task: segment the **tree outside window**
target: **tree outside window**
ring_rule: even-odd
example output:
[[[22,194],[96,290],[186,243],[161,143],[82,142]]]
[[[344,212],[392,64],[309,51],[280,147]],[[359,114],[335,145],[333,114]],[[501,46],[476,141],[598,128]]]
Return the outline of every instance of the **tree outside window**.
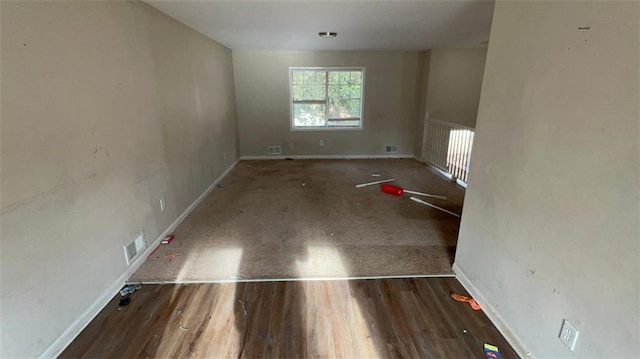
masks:
[[[362,128],[362,114],[364,79],[364,68],[291,68],[291,95],[292,129],[355,129]]]

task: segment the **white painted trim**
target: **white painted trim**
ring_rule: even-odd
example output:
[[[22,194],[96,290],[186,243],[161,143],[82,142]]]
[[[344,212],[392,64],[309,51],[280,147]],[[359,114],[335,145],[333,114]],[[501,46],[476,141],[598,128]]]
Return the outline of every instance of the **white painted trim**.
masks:
[[[290,131],[324,131],[363,130],[364,128],[363,124],[364,112],[365,90],[366,67],[301,67],[291,66],[289,69],[289,105]],[[330,127],[326,126],[320,127],[295,127],[294,122],[293,109],[294,103],[292,87],[293,71],[299,71],[302,70],[323,71],[328,77],[328,72],[335,71],[361,71],[361,84],[360,111],[359,126],[355,127],[338,127],[340,126]],[[326,106],[325,113],[325,120],[328,120],[328,106]],[[328,91],[325,95],[325,103],[328,103]],[[328,78],[324,88],[328,85]]]
[[[426,165],[432,170],[441,175],[449,180],[453,180],[453,176],[450,174],[436,167],[421,157],[415,156],[414,158],[418,161]],[[468,184],[464,182],[457,178],[455,180],[458,185],[466,189]]]
[[[470,127],[462,125],[457,123],[446,121],[436,119],[427,117],[426,120],[432,122],[437,123],[450,127],[457,129],[462,129],[466,130],[473,131],[475,132],[475,128]]]
[[[430,169],[444,177],[448,179],[448,180],[452,180],[453,176],[450,174],[438,168],[426,160],[420,157],[415,156],[414,158],[418,161],[426,165]]]
[[[482,293],[472,282],[460,267],[455,262],[452,267],[458,280],[469,293],[480,305],[483,311],[486,315],[517,353],[522,358],[535,358],[532,353],[528,350],[523,342],[519,339],[515,333],[500,314],[495,307],[489,305],[489,301]]]
[[[144,252],[136,258],[123,274],[116,279],[98,298],[95,302],[91,305],[60,335],[40,356],[40,358],[54,358],[60,355],[84,328],[90,323],[121,289],[125,284],[128,278],[140,268],[147,258],[166,236],[175,230],[177,227],[228,174],[234,169],[239,160],[237,160],[232,164],[177,218],[162,234],[160,234],[152,244],[148,246]]]
[[[439,168],[428,162],[425,162],[426,165],[432,170],[449,180],[453,180],[453,176],[451,174],[444,171]]]
[[[341,131],[361,131],[365,129],[362,127],[341,127],[335,126],[333,127],[301,127],[291,128],[290,131],[295,132],[312,132],[316,131],[320,132],[325,131],[332,131],[336,132]],[[359,120],[362,121],[362,118]]]
[[[351,280],[387,279],[418,278],[448,278],[455,277],[455,274],[443,274],[441,275],[401,275],[379,276],[344,277],[331,277],[309,278],[301,277],[303,278],[276,278],[254,279],[230,279],[208,280],[199,280],[195,281],[189,280],[163,281],[150,281],[132,282],[129,284],[138,283],[146,285],[157,284],[188,284],[211,283],[232,283],[255,282],[272,282],[295,281],[328,281]]]
[[[304,155],[282,156],[241,156],[239,160],[283,160],[289,158],[294,159],[414,159],[414,156],[410,154],[394,154],[392,155]]]
[[[99,313],[121,289],[130,275],[129,270],[127,270],[100,295],[96,301],[91,305],[64,331],[40,356],[40,358],[56,358],[67,348],[76,337]]]

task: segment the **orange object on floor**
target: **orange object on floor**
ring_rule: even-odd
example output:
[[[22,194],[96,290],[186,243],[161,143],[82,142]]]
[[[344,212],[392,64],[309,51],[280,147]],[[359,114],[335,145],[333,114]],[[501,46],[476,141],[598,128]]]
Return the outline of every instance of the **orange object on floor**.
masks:
[[[469,304],[473,310],[480,310],[481,308],[479,304],[473,299],[469,297],[463,295],[452,293],[451,296],[455,301],[461,302],[465,302],[469,303]]]

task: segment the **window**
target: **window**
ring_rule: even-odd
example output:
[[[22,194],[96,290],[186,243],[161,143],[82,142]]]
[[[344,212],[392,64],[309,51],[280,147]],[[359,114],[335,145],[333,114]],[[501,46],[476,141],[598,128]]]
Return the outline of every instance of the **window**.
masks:
[[[362,118],[364,79],[364,68],[290,68],[291,125],[292,129],[362,129]]]

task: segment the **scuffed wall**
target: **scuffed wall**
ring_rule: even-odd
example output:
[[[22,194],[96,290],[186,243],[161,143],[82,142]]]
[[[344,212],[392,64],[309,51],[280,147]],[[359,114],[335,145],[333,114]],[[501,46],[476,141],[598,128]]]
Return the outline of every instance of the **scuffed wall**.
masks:
[[[153,241],[219,176],[238,158],[235,96],[231,51],[201,35],[143,3],[133,2],[19,2],[1,1],[2,64],[1,151],[1,357],[31,357],[40,355],[127,270],[123,248],[143,231],[149,244]],[[166,210],[160,210],[159,199],[166,201]]]

